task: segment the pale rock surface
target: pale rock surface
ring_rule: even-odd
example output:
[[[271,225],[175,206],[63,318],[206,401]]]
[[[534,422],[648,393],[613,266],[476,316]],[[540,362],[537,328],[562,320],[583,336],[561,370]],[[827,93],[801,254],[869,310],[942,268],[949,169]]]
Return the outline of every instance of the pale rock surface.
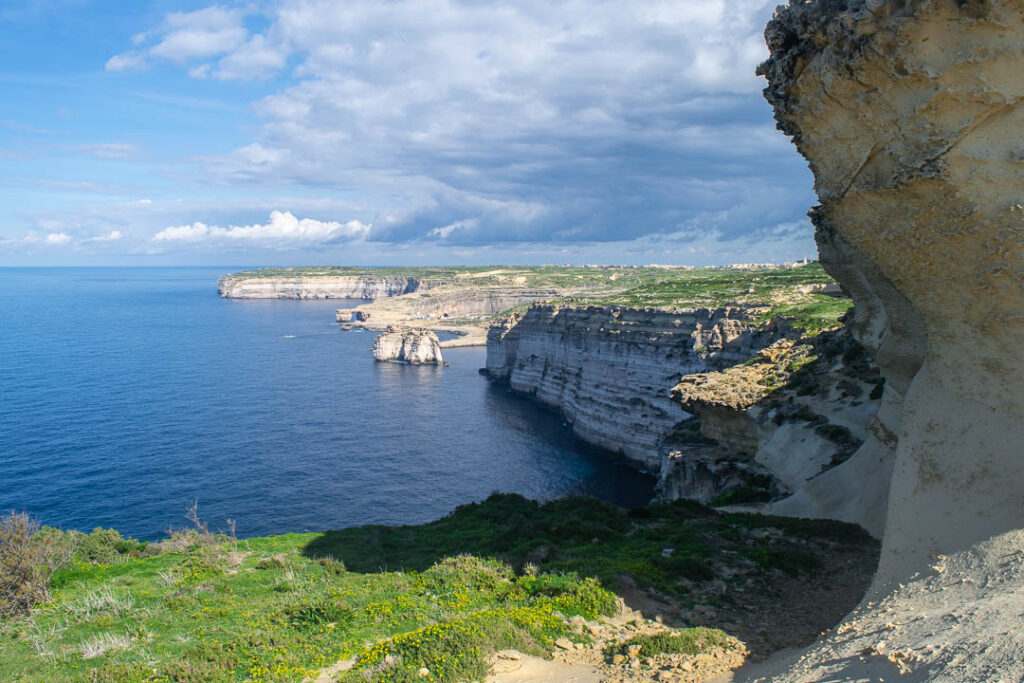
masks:
[[[443,281],[418,278],[385,276],[363,276],[267,277],[242,278],[229,275],[221,278],[218,283],[218,291],[221,297],[240,299],[377,299],[415,292],[423,292],[442,285]]]
[[[1021,640],[1024,540],[1024,471],[1021,445],[1024,441],[1024,294],[1021,289],[1024,182],[1024,39],[1024,11],[1019,0],[920,0],[916,2],[817,0],[782,7],[765,32],[773,57],[760,68],[770,81],[766,93],[780,125],[811,164],[821,205],[812,213],[823,264],[851,295],[856,305],[854,331],[875,356],[892,392],[891,414],[903,403],[895,431],[898,436],[880,566],[872,591],[851,618],[866,626],[854,632],[841,628],[805,654],[799,663],[764,680],[791,682],[894,679],[902,665],[907,669],[900,681],[1019,681],[1024,675],[1024,644]],[[939,578],[928,577],[943,556],[955,560]],[[894,624],[896,636],[883,636],[886,623]]]
[[[752,314],[741,308],[668,310],[609,307],[564,307],[537,303],[525,313],[512,315],[492,325],[488,333],[486,371],[490,378],[508,383],[512,390],[534,397],[538,402],[558,409],[581,440],[619,453],[654,470],[660,466],[659,445],[663,436],[688,415],[669,397],[669,390],[682,374],[727,365],[743,360],[790,331],[786,325],[758,327]]]
[[[761,512],[800,517],[829,518],[858,524],[880,538],[885,525],[885,505],[897,440],[885,424],[887,402],[879,395],[882,384],[877,368],[845,329],[838,329],[804,341],[782,340],[760,351],[754,359],[719,372],[686,375],[672,391],[673,398],[699,419],[701,440],[693,444],[670,439],[663,442],[658,489],[660,499],[693,498],[705,503],[756,474],[770,475],[781,498],[770,504],[748,506]]]
[[[420,328],[399,328],[391,327],[388,331],[378,335],[374,342],[372,352],[376,361],[392,361],[403,362],[416,365],[423,364],[443,364],[443,359],[440,344],[437,336],[433,331]]]

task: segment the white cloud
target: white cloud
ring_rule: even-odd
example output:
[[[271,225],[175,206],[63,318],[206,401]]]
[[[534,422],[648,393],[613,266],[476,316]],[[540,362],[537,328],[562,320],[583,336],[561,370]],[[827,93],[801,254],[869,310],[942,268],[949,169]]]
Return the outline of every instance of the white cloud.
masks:
[[[195,59],[207,58],[228,53],[242,46],[249,34],[242,24],[245,14],[243,10],[212,6],[207,8],[191,12],[176,12],[166,15],[163,26],[153,31],[137,33],[131,39],[132,44],[139,48],[155,35],[157,42],[147,48],[126,52],[112,57],[106,62],[105,69],[114,72],[138,69],[146,65],[149,58],[165,59],[180,63]],[[200,78],[204,75],[202,68],[193,69]]]
[[[216,5],[201,10],[190,12],[177,12],[168,14],[165,20],[166,29],[159,43],[152,47],[149,51],[151,55],[182,62],[194,58],[204,58],[228,52],[240,46],[244,41],[248,33],[242,25],[244,14],[241,10],[226,9]]]
[[[307,218],[299,219],[289,212],[272,211],[268,223],[223,228],[198,222],[192,224],[166,228],[153,236],[152,241],[158,243],[196,243],[214,241],[224,244],[231,243],[246,244],[273,249],[289,249],[354,241],[365,237],[370,230],[369,226],[357,220],[344,222],[322,221]]]
[[[105,70],[113,72],[121,72],[139,69],[146,65],[144,56],[136,52],[127,52],[125,53],[113,56],[105,62]]]
[[[51,233],[45,236],[45,241],[47,245],[57,246],[64,245],[70,242],[71,238],[68,234],[61,232],[57,233]]]
[[[112,230],[104,235],[94,237],[85,239],[81,241],[88,243],[94,243],[115,242],[123,239],[123,235],[121,231],[117,230]]]

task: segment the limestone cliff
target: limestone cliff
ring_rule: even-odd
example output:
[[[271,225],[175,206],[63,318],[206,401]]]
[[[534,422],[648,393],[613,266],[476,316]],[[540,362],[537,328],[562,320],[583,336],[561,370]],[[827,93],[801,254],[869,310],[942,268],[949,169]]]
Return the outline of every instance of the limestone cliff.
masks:
[[[879,419],[884,384],[875,365],[845,327],[805,339],[780,341],[760,351],[755,358],[720,372],[685,375],[671,394],[694,419],[669,435],[662,444],[662,465],[659,476],[659,495],[662,499],[693,498],[703,502],[762,503],[761,511],[792,516],[830,518],[859,524],[876,536],[881,536],[895,440]],[[862,448],[868,442],[881,442],[882,451]]]
[[[551,305],[532,305],[525,314],[515,314],[494,324],[488,332],[486,372],[491,378],[507,382],[514,391],[534,396],[538,402],[559,409],[581,440],[618,452],[655,470],[661,465],[658,450],[661,439],[688,415],[670,399],[669,390],[682,374],[731,364],[744,360],[790,331],[785,324],[758,326],[752,313],[743,308],[666,310],[610,307],[562,307]]]
[[[1024,14],[1020,0],[920,0],[913,2],[870,0],[800,0],[780,9],[765,32],[772,56],[761,68],[770,83],[765,92],[780,126],[810,163],[821,205],[812,211],[822,263],[855,300],[854,332],[877,359],[886,382],[887,421],[898,435],[879,572],[862,614],[855,615],[786,671],[770,676],[772,681],[815,681],[842,678],[961,681],[1018,680],[1024,675],[1024,637],[1020,632],[1021,594],[1019,529],[1024,528],[1024,468],[1020,457],[1024,440],[1024,294],[1021,283],[1024,182]],[[948,585],[979,586],[936,598]],[[946,556],[961,563],[954,572],[941,563]],[[1000,593],[991,577],[1009,581]],[[905,644],[905,649],[889,649],[886,642]]]
[[[221,297],[240,299],[377,299],[415,292],[422,292],[442,285],[445,281],[396,276],[347,276],[327,277],[323,276],[297,277],[240,277],[230,275],[219,278],[218,291]]]
[[[430,330],[413,328],[391,328],[376,337],[372,351],[375,359],[379,361],[393,361],[409,363],[414,365],[425,364],[443,364],[442,353],[437,335]]]
[[[432,288],[430,292],[417,292],[352,308],[342,308],[337,311],[338,323],[373,329],[382,329],[387,326],[410,321],[422,323],[475,323],[477,319],[490,317],[521,305],[557,296],[563,292],[559,290],[498,287],[447,287]]]
[[[1017,0],[889,2],[861,1],[793,3],[774,19],[765,33],[773,56],[762,68],[770,83],[766,93],[780,124],[811,164],[821,205],[812,212],[823,265],[850,292],[857,306],[853,327],[862,343],[874,352],[895,401],[903,403],[881,574],[897,578],[917,569],[932,554],[959,551],[994,534],[1024,526],[1024,475],[1019,448],[1024,439],[1024,340],[1021,230],[1024,225],[1024,151],[1019,134],[1024,122],[1024,14]]]

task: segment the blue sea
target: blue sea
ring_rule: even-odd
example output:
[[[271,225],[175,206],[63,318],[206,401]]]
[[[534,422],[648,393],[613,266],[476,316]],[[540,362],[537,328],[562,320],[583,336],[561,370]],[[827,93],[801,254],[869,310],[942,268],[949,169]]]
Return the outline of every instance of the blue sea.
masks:
[[[160,539],[169,528],[185,526],[184,511],[194,500],[213,530],[225,529],[227,517],[236,520],[239,536],[326,529],[365,524],[411,524],[439,518],[460,504],[483,499],[493,491],[515,492],[541,500],[571,494],[593,495],[621,505],[640,505],[652,495],[653,479],[576,442],[560,418],[478,375],[486,354],[482,348],[445,350],[452,367],[416,367],[375,362],[369,351],[374,333],[338,330],[333,310],[359,301],[235,301],[218,298],[215,281],[231,268],[0,268],[0,510],[26,510],[47,525],[84,530],[103,525],[142,539]]]

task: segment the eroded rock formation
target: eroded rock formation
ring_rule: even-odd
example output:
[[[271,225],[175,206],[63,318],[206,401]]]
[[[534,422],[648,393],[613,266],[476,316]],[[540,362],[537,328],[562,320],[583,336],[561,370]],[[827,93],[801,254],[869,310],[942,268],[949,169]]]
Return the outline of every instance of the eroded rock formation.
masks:
[[[281,277],[240,277],[229,275],[221,278],[218,283],[218,291],[221,297],[244,299],[376,299],[415,292],[422,292],[443,285],[444,281],[419,278],[393,276]]]
[[[663,436],[688,415],[670,398],[669,391],[682,374],[727,366],[746,359],[791,331],[786,324],[758,326],[752,313],[742,308],[669,310],[608,307],[567,307],[534,304],[525,314],[514,314],[494,324],[488,333],[486,372],[493,379],[507,382],[514,391],[535,397],[538,402],[560,410],[579,439],[622,454],[655,470],[660,466],[659,445]]]
[[[658,495],[663,499],[694,498],[706,503],[724,494],[741,503],[768,501],[760,510],[789,516],[830,518],[859,524],[877,537],[881,537],[895,442],[878,419],[884,385],[876,367],[845,327],[799,341],[784,339],[760,351],[755,358],[722,371],[684,376],[671,394],[694,417],[695,426],[684,425],[663,442]],[[882,449],[863,447],[880,441]]]
[[[1024,480],[1020,444],[1024,442],[1024,297],[1021,286],[1024,179],[1024,105],[1024,12],[1015,0],[829,1],[791,3],[765,31],[773,56],[762,67],[779,124],[811,164],[821,205],[812,212],[824,267],[851,293],[856,305],[854,328],[860,340],[874,352],[891,391],[904,401],[881,573],[897,579],[913,571],[934,554],[956,552],[1000,532],[1024,526]]]
[[[760,68],[770,83],[765,92],[780,125],[810,163],[821,205],[812,212],[823,265],[855,299],[854,331],[875,356],[886,379],[887,420],[898,436],[879,574],[862,614],[851,618],[789,671],[769,678],[778,681],[901,677],[905,681],[1019,680],[1024,674],[1024,637],[1021,633],[1020,532],[1024,524],[1024,362],[1024,294],[1021,287],[1024,184],[1024,10],[1019,0],[818,0],[781,7],[765,33],[773,56]],[[991,574],[1011,584],[978,593],[964,588],[948,599],[931,600],[930,593],[949,585],[970,585]],[[953,637],[955,624],[969,624],[968,638]],[[906,651],[894,652],[884,642],[906,642]],[[912,621],[921,638],[900,630]],[[959,564],[943,566],[946,555]]]
[[[399,328],[393,327],[376,337],[372,351],[375,359],[379,361],[392,361],[403,362],[416,365],[423,364],[442,364],[443,360],[439,340],[436,334],[431,330],[419,328]]]

